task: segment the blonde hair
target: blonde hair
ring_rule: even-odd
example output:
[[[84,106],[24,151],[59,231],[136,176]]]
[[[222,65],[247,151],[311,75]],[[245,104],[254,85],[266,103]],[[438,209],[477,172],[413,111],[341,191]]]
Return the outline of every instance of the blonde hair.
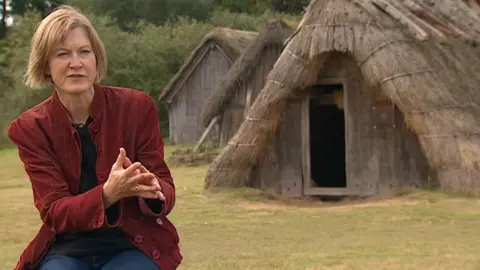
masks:
[[[77,27],[82,27],[85,31],[92,45],[92,48],[96,58],[97,71],[97,75],[95,79],[95,83],[100,82],[106,74],[107,66],[107,59],[104,45],[93,26],[87,17],[70,6],[62,5],[42,20],[36,29],[31,41],[31,48],[25,78],[25,86],[33,88],[42,88],[52,82],[50,76],[47,75],[48,65],[49,58],[54,48],[58,43],[62,43],[65,40],[67,33]]]

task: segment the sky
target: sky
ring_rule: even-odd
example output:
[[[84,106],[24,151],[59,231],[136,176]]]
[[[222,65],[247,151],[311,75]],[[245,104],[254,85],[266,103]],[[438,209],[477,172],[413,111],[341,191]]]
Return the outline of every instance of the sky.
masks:
[[[7,18],[7,26],[9,26],[13,24],[13,16],[12,18],[11,16]],[[8,3],[9,1],[7,0],[7,11],[10,11],[11,9],[10,5]],[[0,17],[1,19],[1,15]]]
[[[9,26],[13,24],[13,19],[14,18],[11,17],[7,18],[7,22],[6,20],[7,26]]]

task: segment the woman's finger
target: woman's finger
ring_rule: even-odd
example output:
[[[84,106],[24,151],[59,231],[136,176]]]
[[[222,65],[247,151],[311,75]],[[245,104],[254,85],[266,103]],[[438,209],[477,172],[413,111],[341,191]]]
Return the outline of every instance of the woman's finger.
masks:
[[[154,193],[155,195],[156,189],[156,188],[151,186],[140,184],[133,186],[133,191],[137,194],[141,193],[146,192]]]
[[[141,166],[142,165],[138,162],[136,162],[134,163],[127,168],[125,169],[124,174],[125,174],[129,176],[133,176],[136,170],[138,170]]]
[[[122,168],[124,161],[125,156],[126,158],[126,153],[124,148],[120,148],[119,154],[116,160],[112,166],[112,170],[118,170]]]
[[[160,186],[158,177],[157,177],[154,173],[152,178],[151,179],[151,183],[149,184],[154,185],[158,186],[158,187],[161,192],[161,186]]]
[[[165,197],[163,193],[160,191],[156,191],[156,198],[160,199],[161,201],[165,201]]]
[[[146,185],[153,186],[152,183],[152,179],[156,178],[154,177],[156,176],[150,173],[141,173],[139,174],[134,176],[129,180],[132,182]]]
[[[125,157],[123,163],[124,168],[126,168],[133,164],[129,158],[127,157]]]
[[[143,173],[149,173],[149,172],[143,165],[140,167],[140,171]]]

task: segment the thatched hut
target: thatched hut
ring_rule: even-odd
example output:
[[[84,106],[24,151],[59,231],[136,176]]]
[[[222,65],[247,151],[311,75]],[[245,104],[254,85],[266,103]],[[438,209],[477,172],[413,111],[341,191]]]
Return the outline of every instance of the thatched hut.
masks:
[[[251,186],[271,189],[290,196],[316,195],[389,195],[409,189],[433,184],[451,192],[480,194],[480,91],[480,52],[478,45],[480,34],[479,6],[473,1],[439,0],[311,0],[301,22],[267,78],[267,82],[248,112],[246,118],[227,146],[210,166],[205,181],[205,188],[220,186]]]
[[[167,85],[160,94],[159,99],[167,103],[169,114],[169,129],[170,139],[172,143],[189,143],[196,142],[201,136],[204,130],[202,126],[198,121],[198,116],[205,100],[216,86],[219,80],[230,68],[235,61],[241,54],[247,46],[259,33],[219,27],[207,34],[186,60],[177,73],[171,79]],[[219,133],[213,132],[209,135],[214,139]]]
[[[259,34],[247,47],[241,55],[233,64],[229,71],[222,77],[210,95],[205,101],[200,116],[200,121],[206,129],[215,124],[221,127],[219,130],[219,145],[223,146],[227,144],[229,139],[233,136],[240,125],[243,121],[246,112],[258,94],[265,84],[267,76],[283,50],[284,43],[294,30],[282,20],[267,23],[264,28]]]

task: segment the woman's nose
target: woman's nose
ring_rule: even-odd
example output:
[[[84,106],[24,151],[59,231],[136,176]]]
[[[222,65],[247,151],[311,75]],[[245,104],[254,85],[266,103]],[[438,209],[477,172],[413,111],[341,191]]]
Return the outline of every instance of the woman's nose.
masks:
[[[80,59],[77,55],[73,55],[71,58],[70,63],[70,67],[73,68],[77,68],[82,67],[82,63]]]

